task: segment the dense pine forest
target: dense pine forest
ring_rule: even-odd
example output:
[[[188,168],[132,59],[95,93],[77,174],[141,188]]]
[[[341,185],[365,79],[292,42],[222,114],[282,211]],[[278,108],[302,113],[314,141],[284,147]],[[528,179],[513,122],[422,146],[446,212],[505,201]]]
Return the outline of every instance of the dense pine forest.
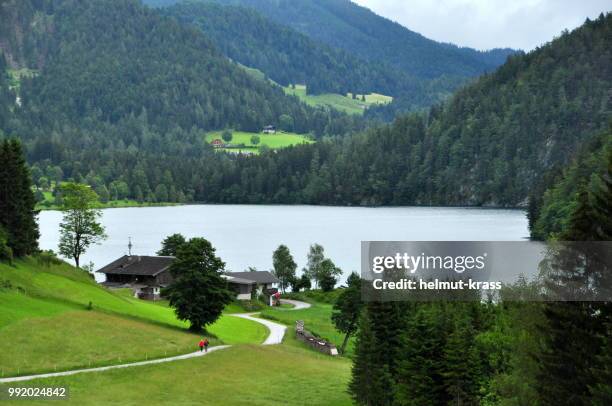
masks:
[[[244,6],[254,9],[279,24],[286,25],[299,31],[316,40],[336,48],[342,49],[375,64],[384,62],[392,65],[411,75],[422,78],[433,79],[444,75],[455,77],[472,77],[494,69],[505,61],[506,57],[515,51],[508,49],[498,49],[486,52],[481,52],[468,48],[463,48],[430,40],[408,29],[348,0],[214,0],[218,3]],[[148,5],[165,6],[181,2],[176,0],[144,0]]]
[[[279,83],[306,83],[310,93],[336,92],[342,94],[349,92],[364,93],[375,92],[394,96],[393,103],[368,109],[366,114],[368,118],[390,122],[400,112],[420,110],[446,98],[472,78],[498,67],[515,51],[510,49],[499,49],[483,52],[432,41],[347,0],[289,1],[249,0],[208,0],[204,1],[144,0],[146,4],[156,7],[176,5],[169,13],[178,17],[184,22],[196,22],[227,55],[246,65],[258,68]]]
[[[166,14],[174,17],[184,24],[196,24],[224,54],[246,66],[259,69],[274,81],[284,86],[292,84],[305,84],[310,94],[328,93],[345,94],[349,92],[359,94],[377,92],[392,96],[403,92],[422,93],[418,86],[422,82],[380,63],[376,64],[366,62],[353,56],[347,52],[321,44],[296,31],[268,20],[252,9],[243,7],[229,6],[205,2],[189,2],[180,4],[162,10]]]

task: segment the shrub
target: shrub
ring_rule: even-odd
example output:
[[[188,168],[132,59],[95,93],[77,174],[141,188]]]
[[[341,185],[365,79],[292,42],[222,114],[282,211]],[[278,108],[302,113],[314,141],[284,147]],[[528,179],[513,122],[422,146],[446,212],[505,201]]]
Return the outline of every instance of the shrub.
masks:
[[[53,250],[46,250],[38,253],[36,256],[37,263],[44,266],[49,267],[52,265],[58,265],[62,263],[62,260],[57,257]]]

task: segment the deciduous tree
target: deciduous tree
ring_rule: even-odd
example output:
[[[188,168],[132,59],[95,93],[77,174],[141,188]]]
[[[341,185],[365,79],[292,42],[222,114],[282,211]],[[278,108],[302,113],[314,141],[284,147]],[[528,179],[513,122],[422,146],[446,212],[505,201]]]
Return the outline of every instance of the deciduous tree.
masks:
[[[105,229],[99,221],[102,214],[100,209],[96,206],[98,202],[98,196],[88,185],[70,182],[61,185],[60,189],[62,197],[62,204],[61,209],[63,213],[63,218],[60,224],[60,235],[59,250],[60,254],[73,259],[77,268],[80,266],[80,258],[91,245],[98,243],[106,238]]]

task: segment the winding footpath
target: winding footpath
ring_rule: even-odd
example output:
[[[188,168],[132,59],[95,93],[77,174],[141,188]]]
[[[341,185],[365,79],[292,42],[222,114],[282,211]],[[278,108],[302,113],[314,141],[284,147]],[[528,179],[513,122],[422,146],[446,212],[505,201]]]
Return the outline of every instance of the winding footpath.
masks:
[[[295,300],[285,299],[280,299],[281,304],[289,304],[294,306],[293,308],[285,309],[280,309],[283,310],[297,310],[306,309],[311,307],[310,303]]]
[[[98,372],[116,369],[163,363],[205,356],[210,353],[232,347],[230,345],[222,345],[209,348],[208,352],[203,352],[199,351],[182,355],[130,363],[91,368],[79,369],[59,372],[4,378],[0,378],[0,383],[6,383],[24,381],[54,377],[66,376],[84,373]],[[268,328],[270,333],[262,345],[272,345],[281,343],[285,333],[287,326],[265,319],[254,317],[255,313],[240,313],[238,314],[231,314],[231,316],[247,319],[262,324]],[[299,301],[282,299],[282,303],[292,304],[294,308],[285,310],[297,310],[310,307],[310,304]]]

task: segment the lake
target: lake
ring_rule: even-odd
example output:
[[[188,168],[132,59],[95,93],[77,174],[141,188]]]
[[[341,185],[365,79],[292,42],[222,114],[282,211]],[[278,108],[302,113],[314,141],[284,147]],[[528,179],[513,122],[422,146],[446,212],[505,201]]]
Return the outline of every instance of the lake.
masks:
[[[181,233],[187,237],[201,236],[211,241],[219,256],[226,262],[228,270],[241,271],[252,265],[259,270],[269,270],[272,266],[272,252],[282,243],[289,247],[300,269],[306,265],[306,254],[311,243],[323,244],[326,253],[346,274],[360,270],[360,242],[369,240],[422,241],[454,240],[477,241],[519,241],[528,238],[528,224],[524,211],[480,208],[445,208],[411,207],[376,208],[350,207],[253,205],[187,205],[182,206],[105,209],[101,218],[109,238],[100,245],[91,247],[81,260],[82,264],[93,262],[96,269],[127,253],[129,236],[133,243],[132,253],[138,255],[154,255],[165,237],[174,233]],[[61,211],[42,211],[39,216],[41,248],[57,250]]]

